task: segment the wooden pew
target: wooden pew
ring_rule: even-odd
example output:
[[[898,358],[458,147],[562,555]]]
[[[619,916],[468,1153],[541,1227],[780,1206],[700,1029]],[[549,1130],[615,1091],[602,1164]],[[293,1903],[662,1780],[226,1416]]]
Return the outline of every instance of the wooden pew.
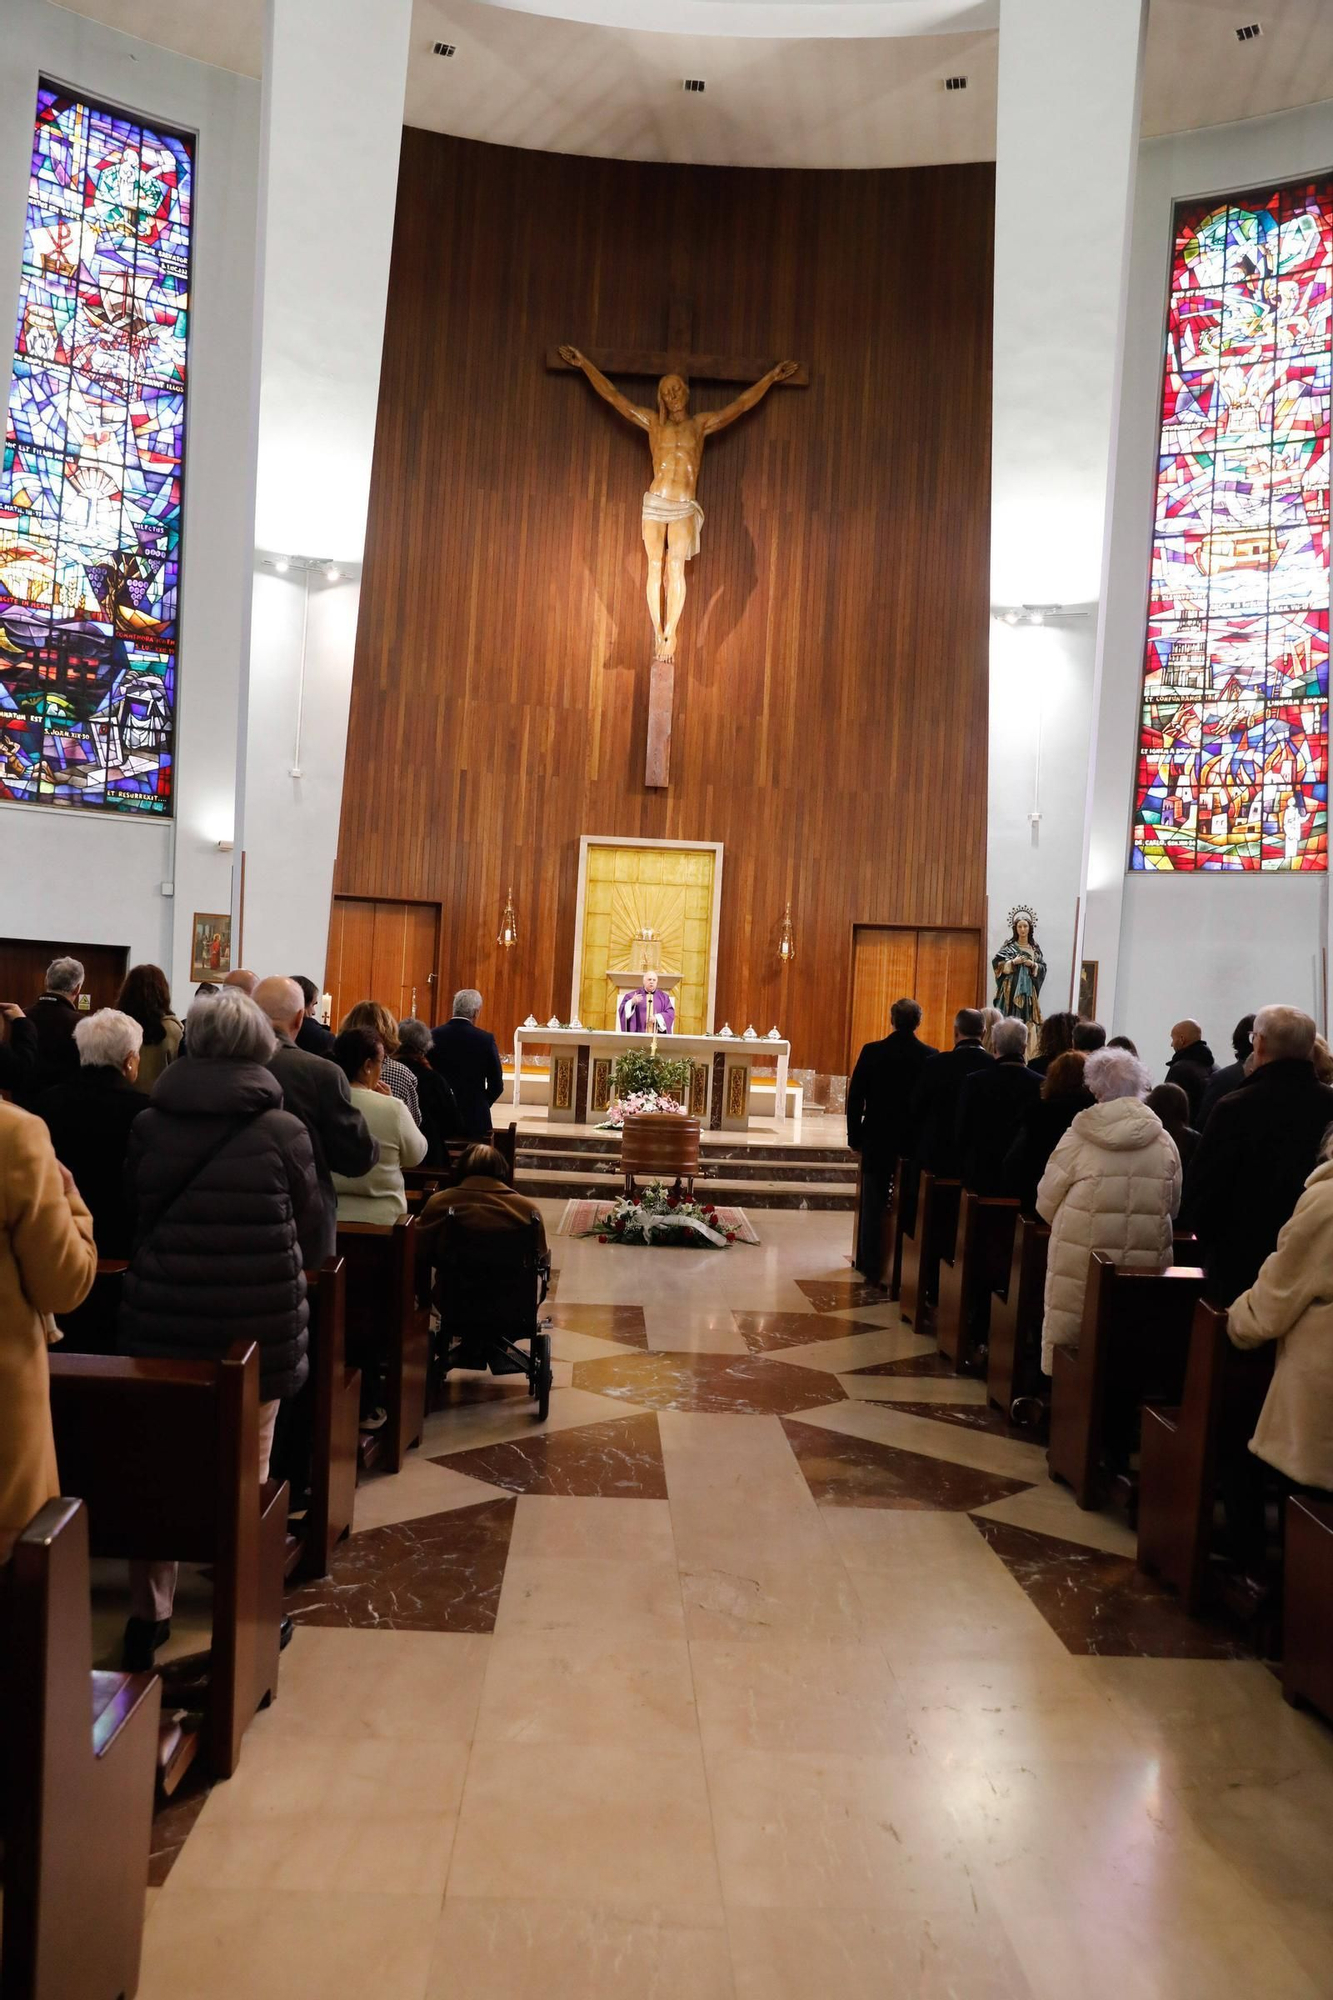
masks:
[[[258,1484],[259,1349],[252,1343],[237,1343],[220,1363],[51,1354],[51,1408],[62,1481],[87,1503],[90,1547],[94,1556],[207,1563],[213,1566],[213,1619],[208,1695],[202,1746],[214,1777],[230,1777],[236,1766],[245,1729],[258,1708],[277,1694],[288,1490],[285,1483]],[[197,1739],[188,1738],[164,1775],[164,1788],[173,1790],[193,1756]]]
[[[358,1458],[361,1373],[347,1364],[345,1320],[346,1302],[345,1264],[341,1256],[327,1260],[320,1270],[306,1272],[309,1313],[309,1379],[295,1405],[291,1430],[293,1461],[282,1465],[284,1477],[297,1470],[309,1476],[309,1504],[299,1541],[287,1564],[288,1574],[302,1581],[327,1575],[335,1545],[349,1533],[353,1521]]]
[[[1006,1285],[1019,1209],[1015,1200],[979,1196],[968,1189],[961,1192],[956,1239],[952,1256],[942,1259],[939,1269],[938,1296],[934,1330],[939,1352],[951,1362],[956,1372],[970,1371],[989,1338],[990,1304],[993,1293]]]
[[[401,1470],[408,1450],[420,1441],[424,1424],[429,1353],[429,1296],[418,1278],[417,1217],[409,1213],[391,1226],[361,1223],[339,1223],[336,1249],[346,1268],[346,1319],[348,1352],[364,1376],[372,1364],[386,1369],[385,1402],[388,1420],[380,1434],[383,1463],[394,1473]]]
[[[1103,1460],[1107,1442],[1118,1431],[1127,1435],[1144,1400],[1178,1401],[1184,1377],[1193,1314],[1205,1277],[1198,1268],[1173,1266],[1163,1273],[1119,1270],[1109,1256],[1095,1251],[1090,1261],[1078,1349],[1056,1348],[1053,1359],[1048,1463],[1051,1477],[1069,1484],[1080,1509],[1098,1506],[1104,1486]]]
[[[1220,1473],[1234,1452],[1246,1449],[1272,1378],[1275,1348],[1268,1344],[1257,1350],[1239,1351],[1227,1336],[1227,1312],[1201,1299],[1195,1309],[1180,1404],[1146,1402],[1142,1414],[1138,1508],[1138,1566],[1175,1587],[1186,1610],[1194,1614],[1202,1605]]]
[[[920,1174],[914,1234],[905,1240],[899,1303],[901,1316],[912,1324],[918,1334],[928,1334],[932,1328],[936,1306],[941,1258],[952,1257],[956,1235],[961,1184],[955,1180],[940,1179],[925,1170]]]
[[[458,1162],[468,1147],[477,1142],[467,1139],[448,1141],[449,1164],[440,1166],[402,1169],[409,1210],[418,1213],[431,1193],[456,1183]],[[516,1163],[516,1126],[512,1123],[508,1127],[495,1131],[489,1143],[505,1158],[512,1180]]]
[[[0,1995],[7,2000],[117,2000],[137,1991],[151,1838],[161,1687],[156,1676],[92,1671],[87,1513],[80,1500],[58,1499],[47,1503],[17,1539],[2,1578],[0,1673],[0,1771],[3,1775],[4,1898],[0,1969]]]
[[[1333,1723],[1333,1503],[1293,1494],[1285,1504],[1285,1535],[1282,1687],[1285,1699],[1291,1704],[1306,1703]]]
[[[1047,1258],[1050,1236],[1049,1226],[1039,1218],[1020,1214],[1015,1227],[1010,1264],[1004,1286],[991,1302],[987,1373],[988,1401],[1008,1416],[1016,1400],[1039,1393],[1044,1382],[1040,1367],[1040,1350]]]

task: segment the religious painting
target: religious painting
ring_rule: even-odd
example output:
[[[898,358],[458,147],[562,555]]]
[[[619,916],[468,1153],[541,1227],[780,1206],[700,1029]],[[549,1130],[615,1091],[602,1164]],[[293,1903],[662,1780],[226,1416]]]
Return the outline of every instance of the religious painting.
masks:
[[[165,816],[172,811],[193,156],[192,141],[43,83],[38,94],[22,260],[20,299],[0,491],[0,798],[38,804]]]
[[[1155,522],[1131,866],[1151,870],[1325,871],[1327,867],[1330,361],[1333,354],[1333,177],[1177,207],[1166,340]]]
[[[219,982],[231,968],[231,914],[195,913],[192,919],[190,969],[189,979],[194,983]]]
[[[1077,1011],[1080,1019],[1091,1021],[1096,1019],[1099,961],[1085,959],[1081,961],[1078,992]]]
[[[676,1035],[712,1032],[722,868],[721,844],[586,837],[581,840],[572,1007],[578,1019],[589,1028],[615,1030],[622,994],[640,988],[645,970],[656,972],[659,988],[674,1005]]]

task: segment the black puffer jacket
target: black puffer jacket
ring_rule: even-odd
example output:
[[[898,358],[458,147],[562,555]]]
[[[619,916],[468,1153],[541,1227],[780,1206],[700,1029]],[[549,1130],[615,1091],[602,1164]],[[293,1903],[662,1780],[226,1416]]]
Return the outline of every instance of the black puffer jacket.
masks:
[[[122,1353],[155,1358],[218,1359],[238,1340],[254,1340],[261,1349],[261,1401],[294,1395],[308,1375],[305,1262],[317,1254],[324,1217],[308,1132],[298,1119],[282,1109],[282,1091],[274,1075],[254,1063],[189,1058],[173,1063],[161,1076],[148,1107],[133,1124],[127,1155],[127,1178],[136,1210],[135,1248],[126,1280],[118,1334]],[[225,1137],[227,1142],[191,1181],[197,1167]]]

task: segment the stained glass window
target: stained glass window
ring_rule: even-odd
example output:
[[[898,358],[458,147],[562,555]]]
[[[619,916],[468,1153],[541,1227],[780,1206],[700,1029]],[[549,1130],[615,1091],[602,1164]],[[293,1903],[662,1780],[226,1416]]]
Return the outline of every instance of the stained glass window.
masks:
[[[43,84],[37,104],[14,364],[0,480],[0,798],[64,806],[170,814],[172,800],[192,173],[191,142]]]
[[[1132,864],[1140,870],[1326,870],[1327,863],[1329,602],[1330,301],[1333,276],[1333,177],[1177,208],[1167,334]]]

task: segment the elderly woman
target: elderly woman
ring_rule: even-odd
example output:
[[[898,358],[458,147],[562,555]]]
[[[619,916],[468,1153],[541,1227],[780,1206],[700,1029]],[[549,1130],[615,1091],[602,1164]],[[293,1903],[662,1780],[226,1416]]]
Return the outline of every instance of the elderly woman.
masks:
[[[1181,1188],[1181,1168],[1177,1149],[1155,1114],[1143,1103],[1151,1082],[1144,1066],[1125,1051],[1102,1049],[1085,1058],[1084,1080],[1095,1102],[1076,1116],[1053,1152],[1037,1190],[1036,1210],[1051,1226],[1042,1335],[1042,1369],[1050,1373],[1055,1346],[1078,1346],[1089,1261],[1094,1250],[1111,1256],[1121,1268],[1158,1271],[1169,1266]]]
[[[43,1121],[7,1103],[0,1101],[0,1557],[47,1501],[60,1495],[48,1394],[47,1315],[73,1310],[92,1287],[97,1261],[92,1219],[67,1170],[58,1162]]]
[[[165,973],[156,965],[145,963],[131,968],[124,981],[117,1001],[117,1007],[138,1022],[143,1032],[136,1087],[146,1096],[150,1095],[162,1071],[179,1055],[184,1032],[182,1023],[172,1011],[170,989]]]
[[[424,1165],[441,1169],[450,1163],[449,1143],[464,1137],[463,1119],[451,1085],[429,1062],[432,1040],[430,1027],[420,1019],[408,1018],[398,1024],[400,1061],[413,1075],[418,1092],[421,1128],[428,1142]]]
[[[400,1047],[397,1021],[388,1008],[377,1002],[367,1000],[354,1005],[341,1023],[341,1032],[356,1028],[369,1030],[383,1045],[381,1079],[389,1094],[405,1104],[414,1122],[421,1126],[419,1095],[416,1080],[411,1070],[397,1059]],[[327,1054],[336,1061],[334,1050],[330,1049]]]
[[[237,1341],[254,1341],[260,1349],[259,1481],[265,1481],[279,1402],[296,1394],[308,1375],[305,1270],[318,1254],[325,1218],[306,1126],[282,1108],[281,1086],[265,1066],[275,1050],[274,1030],[250,996],[232,987],[191,1006],[186,1023],[190,1057],[168,1067],[131,1133],[127,1164],[137,1213],[136,1238],[121,1311],[118,1345],[126,1354],[160,1358],[219,1360]],[[125,1667],[144,1671],[169,1633],[176,1573],[174,1564],[136,1563],[131,1566],[131,1610],[125,1641]]]
[[[92,1215],[98,1256],[109,1259],[128,1258],[131,1246],[131,1210],[126,1183],[126,1153],[133,1123],[146,1108],[147,1101],[137,1088],[142,1030],[138,1021],[115,1009],[103,1009],[80,1020],[73,1035],[81,1066],[73,1078],[43,1093],[35,1108],[47,1125],[58,1158],[68,1167]]]
[[[391,1226],[407,1208],[403,1169],[424,1163],[428,1140],[403,1103],[391,1093],[383,1078],[384,1044],[378,1035],[365,1026],[344,1029],[335,1042],[333,1058],[346,1074],[354,1107],[361,1113],[379,1149],[377,1161],[359,1177],[332,1174],[339,1222],[366,1222]]]

